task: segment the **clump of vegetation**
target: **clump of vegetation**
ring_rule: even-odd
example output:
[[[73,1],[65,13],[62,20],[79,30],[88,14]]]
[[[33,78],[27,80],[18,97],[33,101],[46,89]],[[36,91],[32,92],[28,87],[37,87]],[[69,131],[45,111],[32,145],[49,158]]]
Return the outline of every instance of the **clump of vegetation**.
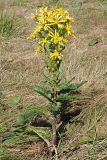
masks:
[[[62,3],[58,0],[48,0],[48,3],[54,4],[58,6],[62,6]]]
[[[25,20],[22,21],[21,18],[15,15],[13,15],[7,14],[7,13],[2,11],[1,13],[0,11],[0,33],[2,36],[9,37],[13,35],[15,35],[19,33],[20,33],[21,29],[22,31],[22,26],[26,25],[25,24]]]
[[[25,0],[14,0],[13,3],[13,5],[22,6],[26,6],[26,4]]]
[[[75,37],[74,31],[71,24],[75,21],[74,20],[69,14],[68,11],[62,8],[42,6],[38,8],[34,14],[32,14],[32,17],[36,24],[36,28],[33,31],[28,38],[29,39],[36,39],[38,42],[39,47],[36,48],[36,53],[41,52],[46,54],[43,54],[44,60],[47,70],[47,75],[42,75],[44,76],[44,80],[47,84],[46,87],[37,85],[36,86],[34,90],[41,95],[46,98],[49,102],[46,106],[31,106],[27,107],[24,111],[19,117],[17,123],[17,125],[23,128],[27,128],[27,131],[36,133],[47,145],[48,147],[48,154],[51,158],[55,153],[57,160],[57,151],[56,147],[58,142],[58,133],[62,131],[64,126],[65,120],[65,112],[69,106],[69,101],[72,101],[76,99],[80,99],[84,97],[76,90],[86,82],[75,83],[71,83],[72,80],[67,80],[62,79],[61,74],[61,63],[64,58],[63,51],[64,50],[69,37]],[[32,116],[37,122],[38,116],[44,117],[45,128],[41,123],[40,123],[34,126],[33,127],[32,120]]]
[[[29,4],[29,1],[23,0],[14,0],[12,3],[13,6],[26,7],[33,8],[33,4],[30,2]]]
[[[9,154],[9,150],[8,152],[7,148],[3,147],[5,148],[0,147],[0,159],[3,160],[8,160]]]

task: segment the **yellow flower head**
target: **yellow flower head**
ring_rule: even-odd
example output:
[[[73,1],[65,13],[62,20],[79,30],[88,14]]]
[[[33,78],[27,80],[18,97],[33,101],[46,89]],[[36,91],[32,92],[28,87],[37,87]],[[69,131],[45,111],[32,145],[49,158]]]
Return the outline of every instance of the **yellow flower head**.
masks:
[[[43,50],[39,47],[37,47],[35,50],[36,54],[38,54]]]
[[[57,13],[61,15],[64,15],[67,11],[62,8],[58,8],[57,10],[56,8]]]
[[[59,24],[59,20],[57,19],[53,19],[53,23],[58,25]]]
[[[33,19],[37,18],[36,17],[36,16],[33,12],[31,15],[32,20]]]
[[[41,32],[41,31],[43,27],[41,24],[38,24],[31,34],[29,36],[27,39],[35,39],[37,34],[40,32]]]
[[[50,54],[50,59],[53,60],[61,60],[63,56],[56,50],[54,52]]]
[[[68,15],[66,17],[66,21],[68,22],[72,22],[73,24],[74,20],[74,19]]]
[[[54,17],[52,12],[50,10],[45,16],[45,18],[46,22],[50,22]]]
[[[50,31],[49,35],[51,38],[52,43],[56,44],[60,43],[64,43],[62,42],[66,43],[66,39],[62,36],[60,36],[58,32],[55,30],[55,33],[51,32]]]
[[[68,35],[74,35],[74,32],[71,26],[70,25],[66,25],[65,27],[65,31],[66,30]]]
[[[42,46],[44,46],[47,42],[48,44],[48,40],[46,38],[42,38],[40,42],[38,43]]]
[[[59,36],[59,34],[55,29],[55,34],[53,34],[52,39],[54,44],[56,44],[62,40],[62,37]]]

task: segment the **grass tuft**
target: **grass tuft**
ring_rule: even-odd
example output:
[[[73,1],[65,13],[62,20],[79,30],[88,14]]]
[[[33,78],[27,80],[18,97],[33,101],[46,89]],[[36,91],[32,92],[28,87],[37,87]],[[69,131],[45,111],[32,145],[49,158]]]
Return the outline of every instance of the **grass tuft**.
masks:
[[[33,8],[34,6],[32,3],[27,0],[14,0],[12,4],[14,6],[25,7],[29,8]]]
[[[22,29],[22,28],[25,24],[25,22],[21,20],[21,18],[15,15],[10,15],[2,11],[0,14],[0,34],[5,37],[10,37],[10,36],[18,34]]]

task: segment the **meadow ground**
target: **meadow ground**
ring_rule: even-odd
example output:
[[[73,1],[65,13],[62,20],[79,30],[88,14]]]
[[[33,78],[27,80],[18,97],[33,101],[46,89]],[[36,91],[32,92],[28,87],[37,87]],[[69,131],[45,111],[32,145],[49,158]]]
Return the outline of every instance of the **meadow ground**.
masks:
[[[62,67],[63,75],[68,79],[74,77],[74,81],[78,82],[85,79],[88,83],[81,87],[81,92],[89,97],[88,101],[73,102],[71,105],[71,111],[73,114],[77,108],[81,109],[80,114],[72,117],[66,127],[66,131],[59,144],[58,151],[59,160],[107,160],[107,86],[107,0],[45,0],[43,1],[49,5],[57,5],[66,8],[75,19],[75,23],[73,26],[76,33],[76,39],[71,39],[67,45],[64,54],[64,59]],[[33,28],[34,24],[31,19],[31,13],[35,12],[35,9],[42,4],[43,0],[0,0],[0,119],[1,127],[0,129],[2,145],[0,150],[1,154],[1,160],[35,160],[33,159],[42,160],[46,160],[44,152],[39,150],[42,143],[37,136],[26,136],[22,135],[18,136],[11,136],[10,133],[11,128],[15,123],[18,116],[22,111],[23,108],[32,104],[42,104],[46,103],[45,99],[37,95],[33,90],[36,84],[42,84],[42,73],[45,72],[44,67],[43,60],[41,55],[35,55],[34,50],[36,46],[35,42],[33,42],[26,39]]]

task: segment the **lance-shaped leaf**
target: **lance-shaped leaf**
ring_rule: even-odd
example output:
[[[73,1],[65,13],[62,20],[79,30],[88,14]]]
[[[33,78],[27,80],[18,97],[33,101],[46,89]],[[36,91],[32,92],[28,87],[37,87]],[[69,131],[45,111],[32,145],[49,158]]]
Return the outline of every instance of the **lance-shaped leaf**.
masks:
[[[31,125],[27,126],[27,130],[32,131],[38,135],[40,139],[41,138],[48,146],[49,148],[50,144],[50,143],[46,137],[47,137],[48,134],[49,136],[49,130],[47,130],[42,127],[38,127],[30,126]]]
[[[40,86],[37,86],[34,88],[34,92],[35,91],[41,95],[43,96],[50,101],[51,101],[51,98],[49,96],[51,93],[51,91],[45,88]]]
[[[44,80],[50,84],[51,86],[53,83],[53,82],[48,76],[44,75]]]
[[[68,95],[70,94],[60,94],[57,98],[57,100],[58,102],[69,101],[81,99],[84,99],[84,96],[80,94]]]
[[[65,79],[64,82],[62,82],[58,84],[59,88],[61,88],[62,89],[67,87],[68,85],[69,87],[70,82],[76,78],[74,77],[70,80],[69,81]]]
[[[74,83],[73,85],[73,83],[64,88],[63,88],[57,93],[59,94],[66,93],[64,94],[69,93],[73,93],[71,92],[75,91],[85,83],[87,82],[85,81],[83,81],[79,83]]]
[[[26,108],[18,118],[16,124],[17,125],[23,125],[27,123],[29,119],[30,118],[36,115],[48,115],[48,109],[45,107],[39,107],[31,106],[27,108]]]

